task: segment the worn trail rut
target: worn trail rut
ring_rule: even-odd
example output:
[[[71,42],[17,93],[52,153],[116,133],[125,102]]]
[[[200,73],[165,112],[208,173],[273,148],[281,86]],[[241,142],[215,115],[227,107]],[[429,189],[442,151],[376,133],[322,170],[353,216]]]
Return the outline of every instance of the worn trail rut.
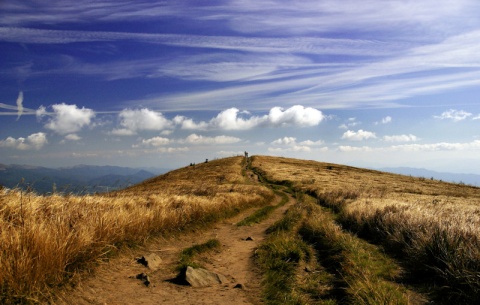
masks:
[[[236,223],[253,213],[256,209],[249,209],[234,217],[218,223],[210,229],[172,237],[156,241],[141,249],[130,250],[119,257],[115,258],[99,267],[92,276],[82,280],[75,288],[61,293],[56,304],[99,304],[103,305],[126,304],[262,304],[261,297],[261,275],[255,266],[253,259],[255,249],[259,246],[266,237],[265,230],[282,217],[286,210],[293,204],[294,200],[290,198],[288,203],[277,209],[263,222],[250,226],[237,227]],[[178,261],[180,252],[184,249],[193,245],[202,243],[213,238],[218,239],[223,246],[219,252],[211,252],[200,256],[201,263],[211,271],[225,275],[230,282],[209,287],[199,288],[175,284],[170,281],[177,275],[174,269]],[[136,262],[135,258],[150,253],[155,253],[161,257],[162,261],[161,268],[151,273],[146,267]],[[134,276],[145,271],[150,277],[151,284],[148,288]],[[243,288],[233,288],[238,284],[242,284]],[[273,204],[277,203],[281,200],[278,196]],[[250,237],[254,240],[245,240]]]

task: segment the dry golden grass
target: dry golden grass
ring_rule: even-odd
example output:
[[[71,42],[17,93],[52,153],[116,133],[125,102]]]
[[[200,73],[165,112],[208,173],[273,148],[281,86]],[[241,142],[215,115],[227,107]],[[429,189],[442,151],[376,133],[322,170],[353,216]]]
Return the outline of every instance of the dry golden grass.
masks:
[[[192,167],[183,168],[166,174],[125,190],[103,195],[73,196],[39,196],[32,193],[23,193],[17,190],[0,190],[0,303],[34,303],[40,300],[48,300],[58,287],[75,280],[78,274],[93,267],[95,263],[108,257],[122,246],[141,244],[152,237],[186,229],[208,223],[232,215],[242,209],[255,205],[265,204],[273,198],[273,192],[262,186],[248,184],[241,174],[243,158],[237,157],[218,160]]]
[[[464,303],[477,304],[480,300],[480,188],[465,185],[449,183],[422,178],[417,178],[333,164],[284,158],[258,156],[253,159],[252,166],[268,180],[288,185],[299,191],[305,192],[316,197],[318,202],[331,208],[339,214],[338,221],[345,227],[370,240],[381,243],[390,251],[404,261],[413,275],[442,288],[436,292],[444,299],[459,300]]]

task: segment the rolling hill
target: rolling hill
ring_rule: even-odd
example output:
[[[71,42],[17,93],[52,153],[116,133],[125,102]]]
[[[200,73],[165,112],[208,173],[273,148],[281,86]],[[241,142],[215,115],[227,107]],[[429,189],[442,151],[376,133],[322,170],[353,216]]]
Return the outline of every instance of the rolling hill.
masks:
[[[169,264],[180,261],[176,255],[183,253],[177,242],[199,250],[210,238],[216,239],[217,248],[186,263],[195,266],[203,264],[235,274],[239,272],[262,278],[257,289],[248,290],[264,302],[275,304],[447,304],[477,304],[480,300],[480,188],[472,186],[329,163],[267,156],[254,156],[247,159],[240,157],[227,158],[178,169],[117,191],[95,195],[64,195],[41,196],[0,189],[0,227],[5,251],[0,253],[0,268],[8,271],[0,273],[0,302],[16,303],[48,298],[53,304],[58,288],[71,282],[101,261],[105,262],[105,278],[92,280],[98,301],[127,302],[149,295],[153,298],[144,304],[151,304],[167,291],[179,293],[182,299],[193,293],[187,286],[178,287],[160,276],[175,269],[175,265],[165,265],[161,272],[150,272],[150,278],[158,282],[145,293],[117,296],[109,291],[133,291],[124,273],[115,274],[125,268],[132,268],[131,259],[115,259],[119,253],[149,249],[154,253],[177,251],[169,256]],[[269,227],[253,241],[255,245],[238,260],[250,260],[249,270],[233,270],[231,242],[227,238],[243,230],[241,226],[255,226],[267,220]],[[219,302],[223,302],[220,291],[231,290],[227,293],[234,299],[247,291],[235,288],[211,288]],[[231,217],[240,213],[246,217],[232,222]],[[239,241],[238,249],[245,248],[246,236]],[[164,304],[174,304],[175,300],[161,299]],[[109,284],[107,278],[124,279]],[[82,296],[82,289],[72,295]],[[283,207],[282,213],[272,212]],[[110,286],[104,290],[99,284]],[[204,299],[199,293],[196,300]],[[112,181],[116,176],[106,176]]]

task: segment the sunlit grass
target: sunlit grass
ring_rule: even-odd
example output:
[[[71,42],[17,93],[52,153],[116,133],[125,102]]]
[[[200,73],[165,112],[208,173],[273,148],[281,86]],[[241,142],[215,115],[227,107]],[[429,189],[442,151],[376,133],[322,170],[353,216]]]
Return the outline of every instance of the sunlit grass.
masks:
[[[153,237],[174,232],[178,232],[201,226],[232,215],[247,207],[265,205],[273,199],[273,192],[265,187],[245,184],[245,180],[241,173],[241,158],[227,158],[192,167],[177,170],[125,190],[103,195],[72,196],[66,195],[39,196],[32,193],[25,193],[18,190],[0,190],[0,303],[32,303],[48,299],[59,287],[73,281],[83,272],[94,267],[96,262],[106,259],[124,246],[133,246],[144,243]]]
[[[480,188],[461,184],[447,183],[431,179],[417,178],[327,163],[281,158],[258,156],[253,159],[252,166],[264,175],[266,180],[290,186],[297,191],[302,191],[317,198],[318,203],[330,208],[335,214],[334,219],[343,226],[366,239],[383,245],[386,250],[394,256],[404,262],[410,274],[427,286],[437,300],[456,300],[468,304],[477,304],[480,300],[480,220]]]

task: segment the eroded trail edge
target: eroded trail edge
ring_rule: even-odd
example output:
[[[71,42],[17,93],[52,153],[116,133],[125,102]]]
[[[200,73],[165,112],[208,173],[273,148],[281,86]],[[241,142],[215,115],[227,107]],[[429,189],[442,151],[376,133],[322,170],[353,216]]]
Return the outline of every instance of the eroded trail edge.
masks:
[[[60,294],[57,304],[132,304],[136,303],[149,304],[260,304],[262,292],[261,282],[262,276],[254,262],[254,253],[256,249],[266,238],[266,229],[283,217],[285,211],[296,202],[289,196],[288,202],[276,209],[264,220],[249,226],[236,226],[239,222],[259,209],[249,209],[232,218],[219,222],[211,229],[171,237],[159,240],[139,249],[130,250],[98,268],[94,275],[84,280],[73,289]],[[221,249],[203,254],[196,258],[204,268],[216,273],[226,276],[227,283],[198,288],[179,284],[172,281],[178,274],[175,268],[178,263],[180,254],[183,249],[206,242],[212,239],[217,239],[221,244]],[[135,258],[153,253],[162,258],[157,270],[153,271],[138,263]],[[137,279],[137,275],[143,273],[148,275],[151,284],[147,287],[142,280]],[[282,196],[277,195],[272,205],[276,205],[281,202]],[[254,174],[247,173],[254,180],[258,180]]]

